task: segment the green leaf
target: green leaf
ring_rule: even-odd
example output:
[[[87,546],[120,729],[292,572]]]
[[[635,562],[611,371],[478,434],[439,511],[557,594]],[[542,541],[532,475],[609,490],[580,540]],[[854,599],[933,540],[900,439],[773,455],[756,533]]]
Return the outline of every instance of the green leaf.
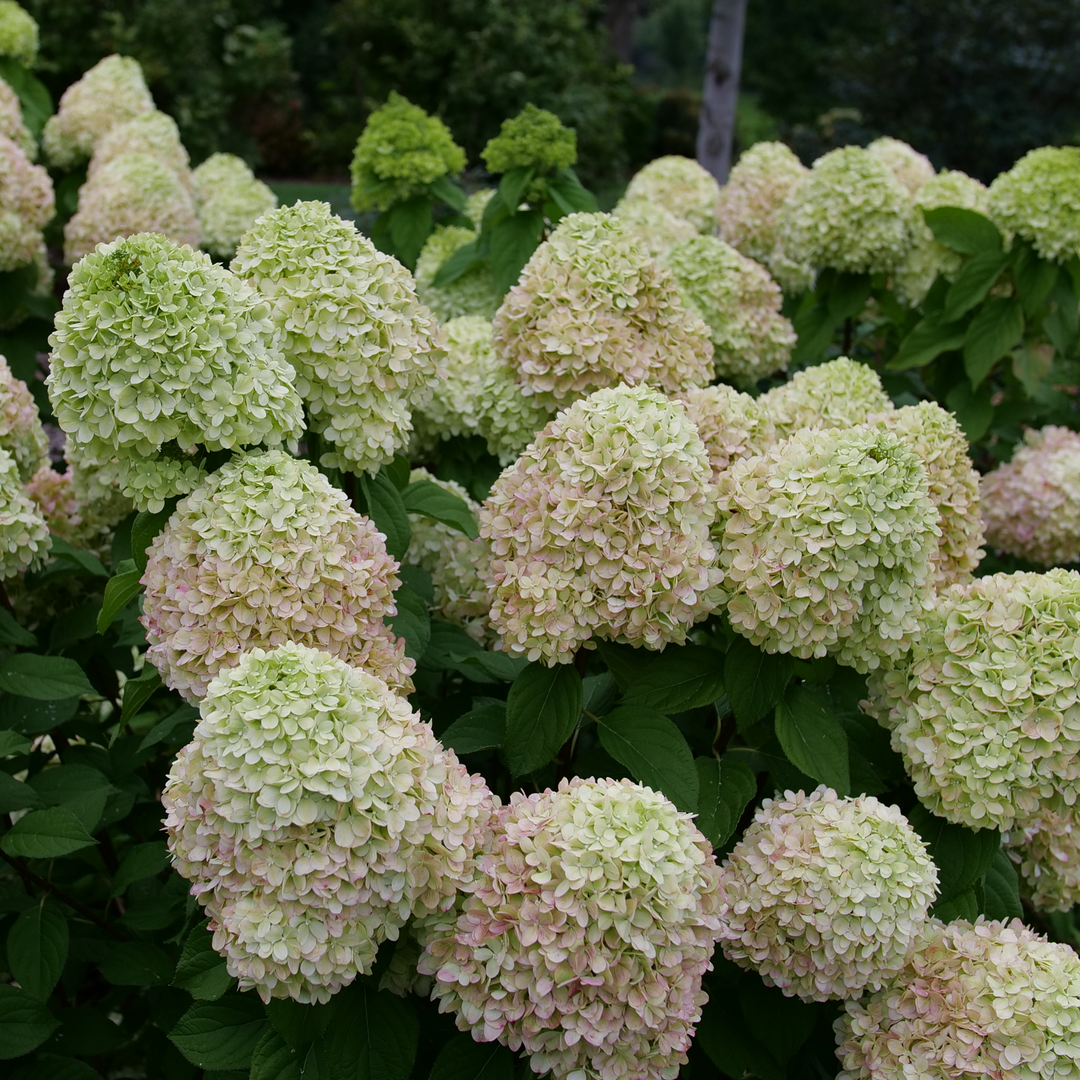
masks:
[[[729,1003],[711,995],[697,1032],[696,1042],[716,1067],[726,1076],[736,1079],[751,1076],[766,1080],[785,1080],[786,1071],[769,1050],[755,1039],[748,1029],[740,1012],[730,1007]]]
[[[957,207],[941,207],[932,209],[922,209],[925,220],[938,242],[961,254],[1000,253],[1002,249],[1002,235],[990,219],[973,210]]]
[[[39,644],[37,637],[20,626],[12,614],[4,608],[0,606],[0,644],[14,646],[35,647]]]
[[[837,273],[828,291],[828,303],[829,315],[835,327],[846,319],[860,315],[864,309],[872,291],[872,281],[870,275],[864,274]]]
[[[792,320],[797,339],[792,354],[792,364],[804,364],[815,360],[821,355],[831,342],[836,325],[830,314],[827,304],[823,298],[797,312]]]
[[[1058,276],[1059,269],[1058,264],[1041,259],[1029,245],[1024,244],[1016,249],[1012,271],[1017,293],[1023,305],[1025,315],[1030,317],[1036,313],[1049,298]]]
[[[10,856],[37,859],[48,859],[60,857],[97,843],[88,832],[78,817],[65,807],[54,807],[49,809],[35,810],[20,819],[0,839],[0,848]]]
[[[479,706],[459,717],[442,733],[440,740],[445,747],[454,750],[458,755],[503,747],[506,735],[506,706],[505,702],[492,701]]]
[[[1014,375],[1023,386],[1027,397],[1035,397],[1045,384],[1052,370],[1054,357],[1054,347],[1046,343],[1029,341],[1024,343],[1012,355],[1012,370]]]
[[[775,731],[780,744],[788,759],[802,772],[834,789],[841,796],[848,796],[850,788],[847,735],[841,723],[832,710],[826,694],[817,686],[803,684],[789,689],[775,709]]]
[[[990,385],[985,383],[974,391],[969,381],[965,378],[950,390],[946,397],[946,404],[955,414],[969,441],[973,443],[982,438],[992,423],[994,413]]]
[[[121,729],[135,717],[157,689],[162,685],[160,676],[156,668],[147,663],[142,672],[137,678],[129,679],[124,685],[122,697],[122,707],[120,721]]]
[[[39,808],[45,805],[41,798],[34,789],[27,784],[16,779],[7,773],[0,771],[0,813],[7,813],[28,808]]]
[[[752,769],[728,754],[720,759],[699,756],[695,761],[699,782],[696,826],[718,851],[735,832],[744,811],[757,794],[757,781]]]
[[[270,1028],[265,1032],[253,1051],[250,1069],[249,1080],[302,1080],[306,1048],[298,1048],[290,1047],[276,1030]]]
[[[44,1042],[60,1024],[40,1001],[25,991],[8,985],[0,984],[0,1060],[8,1060],[19,1057],[33,1050]]]
[[[127,986],[168,986],[174,976],[174,962],[160,947],[148,942],[120,942],[111,944],[107,956],[98,963],[99,970],[106,980],[114,985]]]
[[[150,730],[142,740],[138,748],[140,752],[167,740],[177,729],[190,724],[194,724],[199,718],[199,711],[191,705],[183,704],[154,726]]]
[[[132,560],[140,574],[145,571],[147,563],[147,551],[152,541],[159,535],[174,512],[178,499],[167,500],[166,506],[157,513],[142,511],[137,514],[131,526],[130,541]]]
[[[50,556],[67,562],[77,568],[83,574],[94,577],[109,578],[109,573],[97,557],[89,552],[76,549],[58,536],[51,536]]]
[[[919,322],[903,340],[897,353],[885,366],[892,370],[907,370],[924,366],[945,352],[962,348],[966,333],[966,322],[944,322],[940,313],[927,316]]]
[[[988,301],[971,322],[965,336],[963,355],[965,370],[973,386],[977,388],[982,381],[990,372],[996,362],[1020,342],[1024,328],[1023,306],[1018,299],[995,298]]]
[[[442,288],[450,284],[474,268],[483,265],[485,259],[480,253],[479,241],[472,241],[458,249],[440,266],[433,280],[433,287]]]
[[[397,489],[402,492],[410,485],[411,467],[409,460],[400,452],[395,454],[391,461],[383,465],[381,471],[385,473]]]
[[[997,829],[974,830],[948,822],[932,813],[917,802],[907,814],[908,820],[927,845],[930,855],[938,869],[939,883],[938,904],[952,900],[972,887],[984,876],[1000,846],[1000,835]]]
[[[411,536],[411,528],[401,494],[388,476],[382,471],[374,476],[362,473],[360,481],[367,504],[369,516],[379,530],[385,535],[387,551],[399,562],[403,561]]]
[[[946,901],[939,901],[932,906],[929,913],[932,917],[937,918],[944,922],[951,922],[958,919],[973,921],[977,918],[980,912],[980,905],[974,888],[970,888]]]
[[[534,661],[511,684],[506,707],[506,734],[504,747],[511,772],[515,777],[525,775],[548,763],[571,735],[580,717],[583,698],[581,679],[577,671],[570,665],[559,665],[552,669]]]
[[[169,864],[168,850],[164,841],[151,841],[133,846],[125,855],[112,881],[111,896],[121,896],[128,886],[134,882],[155,876],[167,868]]]
[[[663,793],[681,810],[695,813],[698,803],[699,779],[692,752],[681,731],[670,719],[656,711],[636,706],[621,706],[597,721],[600,743],[612,758],[628,769],[635,780]]]
[[[386,212],[389,218],[389,230],[396,256],[408,269],[412,270],[425,242],[432,231],[433,221],[432,207],[429,198],[424,195],[418,195],[394,205]]]
[[[467,204],[467,197],[461,187],[454,183],[446,176],[442,176],[428,184],[428,189],[432,197],[444,203],[452,209],[459,212],[463,212]]]
[[[256,995],[250,994],[231,994],[214,1003],[197,1002],[187,1010],[169,1034],[170,1039],[188,1061],[200,1068],[219,1070],[248,1069],[255,1049],[269,1027],[262,1004]]]
[[[29,994],[43,1001],[47,1000],[59,980],[68,953],[69,933],[67,920],[57,904],[48,898],[21,913],[12,926],[7,937],[8,966],[13,979]]]
[[[596,639],[595,643],[597,651],[617,683],[620,689],[625,690],[634,680],[640,676],[644,668],[651,665],[660,654],[634,648],[628,645]]]
[[[37,700],[60,700],[83,694],[96,694],[82,668],[72,659],[25,653],[7,657],[0,661],[0,688],[7,693]]]
[[[464,534],[471,540],[476,540],[479,535],[478,526],[475,514],[460,497],[429,480],[422,479],[409,485],[402,494],[402,501],[408,513],[425,516],[448,526]]]
[[[0,726],[16,731],[24,735],[34,735],[49,731],[71,719],[76,715],[80,703],[78,697],[71,697],[45,701],[8,694],[0,697]]]
[[[994,251],[985,251],[974,255],[964,264],[958,276],[947,292],[942,317],[943,323],[953,323],[983,300],[1009,261],[1009,256]]]
[[[457,1034],[444,1044],[432,1067],[429,1080],[514,1080],[516,1059],[513,1053],[497,1042],[476,1043],[470,1035]]]
[[[11,1075],[10,1080],[102,1080],[101,1074],[85,1062],[57,1054],[39,1054],[34,1056],[32,1062],[24,1066]]]
[[[583,712],[596,716],[601,716],[609,712],[614,705],[619,695],[619,687],[613,674],[608,670],[598,675],[586,677],[583,681]]]
[[[547,185],[549,194],[565,216],[577,212],[596,212],[599,208],[594,196],[575,179],[563,177],[556,177],[548,180]]]
[[[27,753],[31,748],[31,741],[24,736],[16,732],[8,730],[0,730],[0,758]]]
[[[1080,330],[1080,313],[1078,313],[1078,291],[1071,274],[1062,266],[1050,295],[1053,310],[1042,322],[1043,328],[1054,345],[1063,355],[1070,355],[1075,347],[1078,330]]]
[[[416,1055],[419,1037],[419,1026],[411,1004],[385,991],[379,992],[361,983],[355,983],[338,995],[338,1012],[322,1038],[316,1045],[320,1080],[409,1080]]]
[[[535,168],[531,166],[517,166],[507,171],[500,179],[498,190],[503,202],[512,212],[516,211],[521,201],[522,194],[531,182],[535,174]]]
[[[686,645],[679,647],[668,646],[627,688],[624,697],[625,703],[657,709],[668,715],[708,705],[720,698],[724,692],[723,672],[725,660],[724,655],[717,650],[703,646]]]
[[[528,665],[529,661],[524,657],[515,657],[503,652],[480,650],[465,657],[454,664],[454,669],[474,681],[512,682]]]
[[[780,653],[771,654],[763,651],[744,638],[736,637],[729,646],[725,660],[724,677],[727,696],[741,731],[745,730],[762,718],[781,700],[795,668],[790,654]]]
[[[805,1043],[814,1027],[817,1013],[813,1006],[796,998],[785,996],[779,988],[766,986],[760,978],[745,977],[739,981],[739,998],[742,1017],[749,1031],[760,1044],[768,1047],[771,1054],[782,1062],[789,1062]]]
[[[509,290],[517,281],[523,268],[539,244],[544,228],[544,218],[539,210],[525,210],[517,213],[501,222],[493,229],[491,237],[491,254],[492,272],[496,290],[501,294]]]
[[[142,571],[134,569],[118,573],[107,582],[101,611],[97,624],[99,633],[104,634],[120,611],[124,609],[140,591]]]
[[[66,808],[74,814],[89,832],[93,832],[100,819],[109,797],[117,791],[100,771],[90,766],[78,763],[73,763],[44,769],[28,781],[47,805]]]
[[[1023,919],[1023,911],[1019,889],[1019,880],[1015,866],[1004,849],[999,848],[994,854],[993,858],[985,873],[983,880],[984,903],[983,912],[989,919],[1006,921],[1015,918]]]
[[[209,920],[205,920],[188,933],[171,985],[185,990],[198,1001],[214,1001],[220,999],[234,982],[233,978],[228,974],[224,958],[213,949]]]
[[[394,634],[405,639],[405,652],[408,657],[418,661],[424,654],[431,638],[431,625],[427,602],[407,584],[401,583],[394,594],[394,600],[397,607],[397,614],[386,620]]]

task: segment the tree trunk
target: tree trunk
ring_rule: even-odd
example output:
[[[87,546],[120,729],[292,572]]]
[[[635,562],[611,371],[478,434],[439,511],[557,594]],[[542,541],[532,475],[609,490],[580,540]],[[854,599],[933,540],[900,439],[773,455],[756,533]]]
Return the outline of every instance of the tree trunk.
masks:
[[[697,159],[721,184],[725,184],[730,169],[733,148],[737,99],[740,77],[744,28],[747,0],[714,0],[710,24],[704,84],[697,145]]]
[[[638,0],[607,0],[604,11],[603,21],[608,30],[613,51],[620,61],[627,64],[632,62],[634,22],[637,14]]]

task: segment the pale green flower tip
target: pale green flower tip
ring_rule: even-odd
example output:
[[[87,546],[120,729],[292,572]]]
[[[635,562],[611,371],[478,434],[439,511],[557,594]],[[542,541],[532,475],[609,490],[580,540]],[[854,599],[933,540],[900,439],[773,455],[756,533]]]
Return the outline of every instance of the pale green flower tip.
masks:
[[[39,26],[31,15],[14,0],[0,0],[0,57],[10,58],[27,69],[33,67],[37,58],[39,43]]]

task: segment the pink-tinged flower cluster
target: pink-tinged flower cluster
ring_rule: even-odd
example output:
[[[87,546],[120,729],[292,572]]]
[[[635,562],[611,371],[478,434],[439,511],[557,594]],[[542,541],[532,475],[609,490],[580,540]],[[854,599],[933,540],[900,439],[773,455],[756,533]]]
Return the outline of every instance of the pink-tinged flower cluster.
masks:
[[[1080,795],[1080,656],[1075,644],[1080,633],[1080,574],[1055,569],[1045,573],[999,574],[952,586],[937,595],[904,662],[873,681],[871,707],[892,733],[892,746],[902,754],[919,799],[938,816],[975,828],[1006,828],[1033,815],[1057,795],[1073,806]]]
[[[713,346],[716,376],[743,385],[753,386],[757,381],[787,367],[796,338],[791,322],[780,313],[782,298],[780,289],[765,268],[715,237],[703,236],[676,244],[663,261],[678,281],[684,301],[706,322]]]
[[[930,605],[933,576],[931,557],[938,543],[937,511],[929,496],[926,472],[918,458],[895,433],[859,426],[846,430],[803,430],[758,457],[738,461],[720,477],[718,503],[723,592],[732,626],[759,647],[804,658],[831,655],[864,673],[905,654],[918,630],[920,617]]]
[[[982,515],[988,545],[1046,567],[1080,560],[1080,435],[1066,427],[1048,426],[1025,432],[1025,443],[1016,450],[1011,460],[983,476],[981,485]]]
[[[20,481],[16,462],[7,451],[0,449],[0,581],[4,581],[24,570],[38,568],[49,551],[51,543],[48,526],[35,503],[25,491]]]
[[[430,311],[418,302],[411,274],[395,259],[380,252],[352,224],[333,215],[327,203],[299,202],[264,214],[245,235],[230,266],[253,285],[270,306],[287,358],[296,370],[298,391],[308,407],[309,427],[325,440],[321,464],[354,472],[374,472],[407,444],[411,430],[410,410],[426,404],[440,376],[445,350],[442,335]]]
[[[721,474],[737,460],[754,456],[763,452],[776,442],[775,427],[760,400],[725,384],[718,384],[702,388],[692,388],[673,396],[684,405],[704,444],[712,470],[712,478],[715,483]]]
[[[0,77],[0,136],[10,139],[20,147],[31,161],[37,156],[37,144],[23,119],[20,101],[15,91],[4,79]]]
[[[489,542],[492,558],[489,574],[494,591],[490,617],[505,650],[550,664],[571,662],[578,648],[598,636],[652,649],[683,642],[690,627],[718,605],[716,551],[708,536],[712,518],[710,468],[704,445],[682,406],[645,387],[623,387],[600,391],[566,409],[547,425],[516,462],[502,473],[480,511],[481,536]]]
[[[146,591],[142,619],[150,646],[147,655],[167,684],[191,702],[203,697],[209,682],[220,670],[236,665],[244,650],[292,641],[317,648],[367,670],[394,686],[410,690],[414,662],[404,656],[404,645],[382,621],[397,612],[392,595],[398,584],[397,564],[385,550],[385,539],[370,520],[353,511],[346,496],[309,464],[275,451],[238,455],[183,500],[151,546],[143,581]]]
[[[1037,1077],[1074,1080],[1080,1073],[1080,959],[1069,946],[1048,941],[1016,920],[1008,923],[980,919],[974,924],[959,919],[947,924],[931,919],[906,967],[869,1000],[845,1003],[846,1012],[834,1024],[842,1069],[837,1080],[958,1080],[969,1076],[1001,1080],[1033,1080]]]
[[[936,550],[931,557],[935,587],[940,588],[969,578],[985,553],[981,547],[984,539],[980,510],[979,477],[968,455],[968,441],[955,416],[934,402],[926,402],[889,411],[876,418],[878,425],[899,435],[919,458],[927,472],[930,498],[938,512],[938,525],[941,533]]]
[[[54,193],[52,183],[45,169],[32,163],[22,148],[9,138],[0,134],[0,272],[8,271],[35,261],[39,251],[44,246],[42,230],[54,214]]]
[[[96,143],[88,170],[88,177],[92,177],[116,158],[134,153],[147,155],[154,158],[176,175],[187,188],[191,186],[191,176],[189,156],[181,141],[178,127],[172,117],[155,109],[113,127]]]
[[[714,177],[695,160],[677,155],[669,155],[652,160],[632,177],[625,193],[625,199],[644,199],[663,207],[673,214],[690,222],[699,233],[710,234],[715,226],[715,207],[720,188]]]
[[[877,990],[904,965],[937,891],[938,874],[925,845],[897,807],[884,804],[873,797],[842,798],[824,784],[810,794],[787,791],[782,798],[764,800],[749,828],[722,866],[719,885],[722,947],[728,959],[760,974],[766,983],[808,1001],[858,998],[867,990]]]
[[[525,393],[535,396],[539,404],[555,411],[601,388],[620,384],[657,386],[671,392],[711,381],[714,353],[704,322],[684,307],[675,278],[646,253],[619,218],[607,214],[578,213],[567,216],[532,256],[494,318],[494,347],[515,370]]]
[[[557,790],[527,797],[516,793],[497,816],[493,845],[477,860],[479,869],[455,924],[429,937],[419,971],[435,977],[433,996],[477,1042],[498,1042],[528,1054],[532,1071],[562,1080],[586,1076],[604,1080],[651,1077],[674,1080],[683,1064],[706,998],[701,983],[720,932],[716,864],[708,843],[691,822],[661,795],[627,780],[564,779]]]
[[[24,382],[13,375],[4,356],[0,355],[0,447],[14,458],[21,479],[25,482],[41,467],[48,464],[48,439],[41,422],[37,406]]]
[[[696,227],[688,220],[676,215],[662,205],[647,198],[622,198],[612,212],[647,253],[660,260],[677,243],[700,235]]]
[[[394,939],[409,918],[452,909],[460,886],[474,875],[474,854],[487,845],[494,802],[481,778],[471,776],[402,699],[374,676],[321,652],[290,642],[270,651],[254,649],[210,684],[194,736],[173,764],[163,795],[170,848],[176,868],[210,916],[215,948],[226,956],[229,972],[267,1001],[274,997],[323,1002],[372,966],[380,942]]]
[[[903,187],[913,196],[927,183],[935,177],[935,169],[929,158],[915,150],[909,144],[891,137],[885,136],[872,141],[866,148],[868,153],[887,167]]]
[[[1043,807],[1035,814],[1017,823],[1002,835],[1003,848],[1015,865],[1020,879],[1020,891],[1038,911],[1070,911],[1080,900],[1080,820],[1076,806],[1069,807],[1059,800]]]

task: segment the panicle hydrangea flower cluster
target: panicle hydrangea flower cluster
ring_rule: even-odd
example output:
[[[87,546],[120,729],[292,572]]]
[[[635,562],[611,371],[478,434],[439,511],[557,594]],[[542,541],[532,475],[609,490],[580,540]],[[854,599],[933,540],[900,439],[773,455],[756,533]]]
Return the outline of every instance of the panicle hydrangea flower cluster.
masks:
[[[779,213],[784,255],[792,262],[857,274],[890,271],[901,261],[912,242],[913,207],[909,194],[887,166],[862,147],[846,147],[829,152],[815,162],[808,176],[792,190]]]
[[[988,214],[1003,232],[1018,235],[1031,243],[1038,255],[1049,261],[1064,263],[1080,252],[1080,146],[1044,147],[1030,151],[1009,170],[999,175],[990,186],[988,197]]]
[[[938,541],[937,511],[929,497],[926,472],[916,454],[893,432],[860,426],[849,429],[803,430],[757,457],[737,461],[719,479],[717,501],[724,597],[732,627],[768,652],[786,652],[805,659],[834,653],[839,661],[864,673],[905,654],[919,628],[919,620],[930,603],[933,572],[930,560]]]
[[[632,177],[625,193],[627,199],[642,198],[656,203],[679,217],[690,221],[700,233],[711,234],[716,226],[715,209],[720,188],[714,177],[695,160],[677,155],[669,155],[652,160]]]
[[[425,448],[436,446],[438,441],[459,435],[478,435],[485,440],[489,451],[505,465],[512,462],[550,418],[550,413],[537,405],[535,398],[524,396],[510,368],[494,350],[492,323],[478,314],[453,319],[446,324],[447,353],[444,376],[438,392],[422,411],[412,414],[419,444]]]
[[[96,529],[107,534],[132,513],[133,507],[132,499],[122,493],[113,469],[90,463],[87,459],[86,451],[72,440],[65,440],[64,458],[74,495],[79,504],[81,516]]]
[[[697,229],[686,219],[678,217],[662,206],[647,199],[641,197],[620,200],[613,212],[643,249],[654,258],[661,259],[675,244],[699,235]]]
[[[459,531],[424,515],[410,514],[411,538],[405,561],[407,565],[419,567],[431,576],[434,593],[434,607],[445,621],[461,626],[476,640],[484,642],[493,637],[487,618],[491,603],[491,591],[484,578],[489,575],[490,552],[484,540],[471,540]],[[460,498],[476,514],[480,507],[460,484],[434,477],[424,469],[413,469],[409,482],[428,480]]]
[[[39,28],[37,23],[29,13],[13,0],[0,0],[0,57],[10,58],[26,68],[32,67],[36,61],[39,43]]]
[[[99,248],[73,267],[61,311],[56,316],[47,386],[57,420],[84,463],[111,470],[104,483],[116,476],[141,509],[161,510],[168,497],[193,490],[201,478],[198,449],[215,450],[279,442],[300,435],[303,408],[293,386],[293,373],[282,357],[268,306],[244,283],[204,255],[153,234],[142,234]]]
[[[207,202],[218,190],[254,179],[254,173],[243,159],[235,155],[226,153],[216,153],[211,155],[192,172],[192,185],[197,203]]]
[[[0,581],[5,581],[23,570],[34,569],[41,565],[51,546],[49,528],[37,506],[23,488],[14,458],[5,450],[0,447]]]
[[[480,315],[490,322],[503,298],[495,287],[490,267],[486,265],[477,265],[448,284],[435,286],[434,279],[442,265],[460,248],[476,240],[476,233],[470,229],[452,226],[437,226],[425,243],[417,260],[415,274],[416,290],[419,301],[428,307],[442,324],[461,316]]]
[[[643,250],[618,218],[602,213],[575,213],[564,218],[545,243],[540,245],[507,295],[494,320],[496,349],[516,368],[525,393],[535,396],[538,403],[555,411],[595,390],[613,385],[648,383],[672,392],[711,381],[714,352],[704,323],[683,306],[675,278]]]
[[[979,478],[968,455],[968,441],[954,414],[934,402],[926,402],[889,411],[876,418],[878,425],[894,432],[901,437],[920,459],[927,473],[930,499],[938,510],[938,524],[941,534],[936,550],[931,557],[935,587],[939,588],[970,577],[985,553],[981,546],[984,539],[980,511]]]
[[[114,158],[95,172],[80,189],[78,209],[64,228],[64,254],[66,263],[73,264],[102,244],[140,233],[157,233],[179,244],[198,246],[199,232],[191,192],[175,171],[156,158],[144,153],[130,153]]]
[[[1002,835],[1003,848],[1015,865],[1020,879],[1020,891],[1038,911],[1069,911],[1080,899],[1080,820],[1077,816],[1077,808],[1059,802],[1042,807],[1036,814],[1017,823]]]
[[[25,484],[25,491],[48,526],[49,531],[74,547],[88,550],[92,545],[85,538],[79,503],[74,491],[72,474],[68,472],[60,473],[54,470],[49,463],[40,467]]]
[[[471,222],[473,229],[479,232],[482,225],[483,216],[488,204],[497,191],[493,188],[484,188],[476,191],[467,198],[463,215]]]
[[[265,298],[281,336],[286,357],[296,370],[296,386],[308,409],[310,428],[326,440],[321,464],[353,472],[374,471],[408,443],[411,430],[410,409],[424,407],[440,374],[445,351],[442,335],[430,311],[417,301],[412,277],[396,259],[382,253],[350,223],[332,214],[328,203],[300,202],[266,213],[244,237],[230,266]]]
[[[70,169],[90,158],[98,140],[113,127],[154,110],[154,103],[144,79],[141,67],[136,60],[114,54],[101,60],[62,94],[57,113],[47,120],[42,133],[42,146],[49,161],[58,168]]]
[[[48,439],[41,422],[37,406],[25,382],[14,376],[4,356],[0,355],[0,447],[8,452],[15,461],[21,479],[25,482],[40,468],[49,462]]]
[[[796,338],[791,322],[780,313],[782,298],[780,289],[764,267],[717,238],[702,236],[675,244],[663,262],[673,273],[690,308],[701,316],[710,330],[717,376],[742,385],[751,385],[777,371],[786,369]]]
[[[573,165],[577,158],[576,131],[564,126],[555,114],[528,103],[517,116],[503,121],[498,135],[488,141],[481,154],[486,168],[491,174],[503,174],[515,168],[532,168],[536,174],[522,193],[522,202],[535,202],[544,197],[546,190],[543,178]]]
[[[371,968],[380,942],[395,939],[408,918],[452,908],[459,885],[473,875],[476,848],[486,841],[494,803],[482,780],[469,774],[402,699],[372,674],[290,641],[270,652],[255,648],[210,685],[193,739],[174,762],[163,796],[169,840],[175,866],[210,915],[215,945],[243,990],[253,986],[265,1001],[278,997],[321,1002]]]
[[[748,257],[766,265],[770,262],[781,238],[778,227],[780,210],[785,200],[809,172],[790,148],[781,142],[758,142],[739,157],[718,197],[716,213],[719,237]]]
[[[866,148],[868,153],[887,167],[909,194],[914,195],[928,182],[934,178],[936,172],[929,158],[918,152],[906,142],[887,136],[872,141]]]
[[[1025,432],[1025,443],[1016,450],[1011,460],[983,476],[981,485],[982,513],[987,541],[992,547],[1045,566],[1072,562],[1080,558],[1080,435],[1066,427],[1049,426]]]
[[[645,387],[603,389],[560,413],[498,479],[480,512],[481,536],[490,543],[493,600],[490,617],[506,651],[553,664],[571,662],[577,649],[599,636],[653,649],[685,641],[687,630],[717,605],[716,550],[709,539],[713,493],[706,450],[682,406]]]
[[[901,753],[919,799],[937,815],[972,828],[1006,828],[1035,814],[1058,793],[1070,807],[1080,795],[1080,661],[1075,644],[1080,630],[1080,574],[1057,569],[1044,573],[996,574],[941,590],[913,642],[910,656],[900,665],[872,680],[869,706],[891,731],[893,748]]]
[[[37,156],[37,144],[23,119],[20,101],[14,90],[4,79],[0,77],[0,136],[10,139],[20,147],[31,161]]]
[[[280,451],[237,455],[184,500],[149,548],[142,619],[150,646],[146,654],[167,684],[190,702],[202,698],[211,679],[223,669],[234,666],[247,648],[277,646],[289,640],[314,647],[368,670],[387,683],[411,693],[414,662],[404,656],[404,645],[382,621],[396,613],[397,564],[385,549],[385,538],[369,519],[354,512],[345,495],[312,466]]]
[[[701,985],[719,934],[716,864],[709,846],[692,821],[658,793],[627,780],[562,779],[558,789],[527,797],[516,792],[498,814],[493,844],[480,858],[457,924],[428,941],[419,971],[435,977],[433,996],[477,1042],[497,1042],[527,1053],[534,1073],[550,1072],[557,1080],[584,1077],[612,1080],[646,1076],[673,1080],[684,1062],[706,997]]]
[[[916,1076],[930,1080],[964,1077],[993,1077],[1002,1080],[1031,1080],[1035,1077],[1076,1077],[1080,1071],[1080,959],[1068,945],[1049,942],[1016,919],[1009,923],[979,919],[975,924],[959,919],[947,924],[930,919],[905,969],[868,1000],[845,1003],[846,1013],[836,1020],[837,1054],[843,1066],[837,1080],[907,1080]]]
[[[894,290],[901,301],[912,307],[920,305],[939,274],[952,282],[958,275],[965,257],[936,241],[920,210],[955,207],[973,210],[983,214],[987,212],[987,189],[981,182],[958,171],[943,171],[920,187],[913,197],[917,211],[913,220],[913,245],[897,267],[893,277]]]
[[[201,247],[215,257],[225,259],[232,258],[243,236],[262,215],[278,205],[277,197],[269,187],[257,179],[243,160],[233,155],[219,153],[211,156],[195,170],[192,177]]]
[[[810,794],[788,791],[780,798],[764,800],[749,828],[722,866],[719,885],[722,945],[726,958],[760,974],[766,983],[807,1001],[859,998],[866,989],[875,990],[902,968],[937,892],[938,874],[925,845],[897,807],[884,804],[873,797],[842,798],[824,784]]]
[[[42,230],[54,214],[54,193],[52,183],[47,172],[43,167],[33,164],[19,145],[10,139],[0,135],[0,272],[5,272],[35,261],[44,247]]]
[[[673,396],[685,406],[690,419],[695,425],[708,453],[714,483],[735,461],[762,453],[776,441],[775,426],[759,400],[724,383],[702,388],[692,388]]]
[[[356,146],[351,168],[353,206],[359,212],[373,209],[385,210],[393,203],[419,193],[430,183],[444,176],[458,176],[466,166],[465,152],[455,143],[447,125],[392,90],[386,103],[371,113]]]
[[[844,357],[796,372],[789,381],[765,393],[758,399],[775,425],[778,438],[785,438],[805,428],[848,427],[866,423],[876,414],[892,410],[893,404],[883,387],[879,376],[870,366]]]
[[[191,176],[189,156],[181,141],[178,127],[172,117],[155,109],[115,126],[97,140],[88,170],[89,178],[116,158],[133,153],[144,154],[154,158],[175,173],[185,186],[190,186]]]

